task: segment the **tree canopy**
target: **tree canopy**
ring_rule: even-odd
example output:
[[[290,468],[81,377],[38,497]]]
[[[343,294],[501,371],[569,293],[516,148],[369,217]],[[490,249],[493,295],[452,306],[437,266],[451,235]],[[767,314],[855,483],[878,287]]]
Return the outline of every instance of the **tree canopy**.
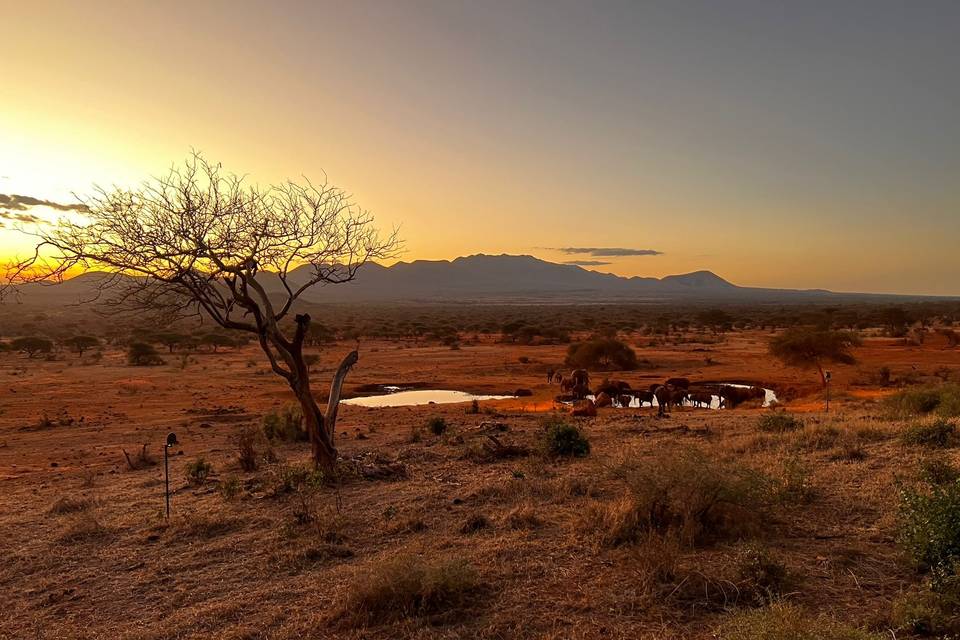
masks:
[[[82,270],[106,273],[98,282],[98,301],[108,309],[152,316],[168,322],[187,316],[204,316],[222,327],[255,335],[274,372],[286,380],[302,405],[317,465],[331,467],[337,455],[332,440],[340,389],[347,372],[359,357],[355,350],[345,358],[335,376],[325,417],[311,395],[308,370],[301,350],[312,319],[305,313],[296,315],[292,324],[288,318],[300,296],[314,285],[348,283],[369,260],[393,257],[398,246],[395,233],[381,239],[368,212],[357,207],[347,193],[329,184],[291,181],[264,187],[249,184],[195,153],[180,167],[135,189],[97,189],[94,196],[84,201],[79,219],[63,218],[56,225],[38,227],[35,253],[11,268],[10,284],[59,281]]]
[[[788,366],[802,367],[815,366],[820,374],[821,380],[825,386],[826,382],[823,364],[829,362],[848,364],[854,363],[855,359],[851,352],[851,348],[860,344],[859,336],[852,332],[804,327],[796,327],[785,331],[771,340],[769,346],[770,353]]]

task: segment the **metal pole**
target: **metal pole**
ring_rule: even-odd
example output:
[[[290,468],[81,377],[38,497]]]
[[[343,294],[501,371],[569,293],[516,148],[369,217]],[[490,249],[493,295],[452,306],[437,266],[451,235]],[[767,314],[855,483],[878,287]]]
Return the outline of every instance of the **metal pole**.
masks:
[[[829,413],[830,399],[830,379],[828,378],[826,382],[826,413]]]
[[[165,482],[165,490],[166,512],[166,519],[169,520],[170,514],[170,501],[169,482],[168,457],[169,445],[164,445],[164,460]]]

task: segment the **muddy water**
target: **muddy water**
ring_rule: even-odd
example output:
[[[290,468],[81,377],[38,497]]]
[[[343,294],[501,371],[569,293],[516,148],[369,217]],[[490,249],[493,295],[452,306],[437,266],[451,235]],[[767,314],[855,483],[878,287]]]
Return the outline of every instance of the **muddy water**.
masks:
[[[461,391],[449,390],[411,390],[407,391],[400,391],[379,395],[366,396],[343,400],[344,404],[367,407],[387,407],[410,406],[430,404],[444,404],[468,402],[475,400],[479,401],[508,399],[515,396],[503,395],[477,395]]]

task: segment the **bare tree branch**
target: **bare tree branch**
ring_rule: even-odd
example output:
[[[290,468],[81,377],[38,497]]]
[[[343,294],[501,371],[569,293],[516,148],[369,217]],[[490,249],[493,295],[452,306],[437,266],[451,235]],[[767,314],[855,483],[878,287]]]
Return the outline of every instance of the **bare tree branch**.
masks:
[[[327,183],[291,182],[265,187],[245,184],[242,177],[224,172],[195,152],[183,165],[134,189],[96,189],[93,196],[81,202],[82,218],[61,218],[56,225],[40,227],[31,232],[37,239],[34,253],[7,268],[7,282],[0,296],[28,283],[57,283],[79,272],[103,272],[93,294],[106,310],[156,316],[165,322],[196,315],[209,318],[224,328],[254,333],[274,372],[287,381],[301,402],[313,444],[316,464],[331,466],[337,455],[332,442],[337,406],[329,406],[325,417],[310,395],[309,372],[301,351],[311,318],[298,314],[294,336],[285,335],[280,325],[302,295],[313,286],[349,282],[368,261],[394,257],[400,246],[395,232],[381,239],[368,212],[357,207],[346,193]],[[339,403],[339,388],[357,356],[353,351],[339,368],[329,403]]]

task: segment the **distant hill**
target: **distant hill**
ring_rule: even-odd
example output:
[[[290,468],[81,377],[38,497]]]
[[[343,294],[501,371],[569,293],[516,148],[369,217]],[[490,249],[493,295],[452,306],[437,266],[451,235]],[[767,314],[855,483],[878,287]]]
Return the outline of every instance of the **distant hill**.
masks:
[[[438,302],[449,301],[589,303],[613,301],[632,302],[733,303],[908,299],[918,299],[918,296],[892,296],[873,294],[835,293],[823,290],[796,290],[742,287],[734,284],[707,270],[658,278],[646,277],[624,277],[587,270],[579,266],[553,263],[526,255],[487,255],[479,254],[447,261],[426,261],[400,262],[388,267],[372,263],[361,268],[355,281],[337,286],[318,286],[308,290],[302,298],[305,303],[339,302]],[[104,274],[88,273],[56,285],[43,286],[33,285],[24,289],[22,299],[27,302],[46,303],[73,303],[91,297]],[[267,292],[280,296],[284,291],[275,275],[260,274]],[[290,274],[291,284],[303,283],[309,274],[309,268],[302,267]]]

